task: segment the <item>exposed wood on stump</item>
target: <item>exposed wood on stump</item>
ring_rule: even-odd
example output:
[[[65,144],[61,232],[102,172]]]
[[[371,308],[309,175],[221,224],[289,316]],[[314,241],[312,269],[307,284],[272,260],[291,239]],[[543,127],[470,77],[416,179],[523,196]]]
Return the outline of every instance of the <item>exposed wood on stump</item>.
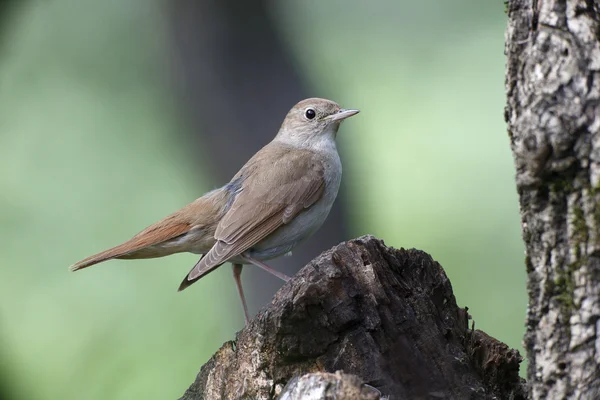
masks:
[[[521,358],[518,352],[479,331],[469,330],[467,311],[457,306],[450,283],[441,266],[426,253],[415,250],[398,250],[386,247],[382,242],[369,235],[339,245],[321,255],[306,266],[276,294],[271,304],[263,310],[237,336],[236,341],[227,342],[204,366],[182,399],[273,399],[280,395],[285,398],[298,389],[298,381],[284,388],[288,382],[307,373],[345,371],[338,378],[308,377],[302,379],[312,382],[320,379],[338,381],[338,385],[364,389],[364,396],[373,396],[373,388],[356,384],[363,381],[391,399],[422,399],[437,398],[460,399],[524,399],[518,371]],[[337,399],[355,398],[337,393]]]
[[[364,384],[358,377],[340,372],[332,373],[317,372],[315,373],[310,373],[298,378],[293,378],[283,390],[278,400],[318,399],[330,400],[349,399],[374,400],[380,399],[381,392],[371,386]]]
[[[598,332],[600,317],[600,112],[600,17],[598,0],[511,0],[508,6],[509,19],[506,40],[507,63],[506,86],[508,101],[506,118],[517,170],[516,182],[520,198],[523,237],[526,244],[529,302],[525,345],[529,362],[528,381],[531,399],[600,399],[600,339]]]

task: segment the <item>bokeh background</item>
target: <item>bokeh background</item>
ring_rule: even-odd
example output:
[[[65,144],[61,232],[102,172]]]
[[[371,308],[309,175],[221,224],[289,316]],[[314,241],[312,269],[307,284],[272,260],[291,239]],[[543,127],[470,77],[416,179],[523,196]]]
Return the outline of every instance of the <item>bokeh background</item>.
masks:
[[[369,233],[384,239],[388,246],[425,249],[444,266],[452,282],[459,305],[468,306],[479,328],[520,350],[526,306],[525,277],[513,164],[504,122],[504,14],[502,1],[460,0],[384,0],[369,2],[344,0],[240,1],[164,0],[23,0],[0,3],[0,399],[93,399],[178,398],[192,381],[200,366],[244,324],[229,266],[220,269],[181,294],[175,289],[198,257],[187,254],[147,261],[113,261],[76,274],[68,273],[67,265],[117,243],[225,181],[275,133],[287,110],[302,97],[326,97],[363,112],[345,123],[338,137],[344,166],[343,188],[337,206],[320,234],[299,248],[295,255],[273,265],[290,273],[338,241]],[[267,274],[248,267],[243,277],[253,314],[266,304],[281,283]]]

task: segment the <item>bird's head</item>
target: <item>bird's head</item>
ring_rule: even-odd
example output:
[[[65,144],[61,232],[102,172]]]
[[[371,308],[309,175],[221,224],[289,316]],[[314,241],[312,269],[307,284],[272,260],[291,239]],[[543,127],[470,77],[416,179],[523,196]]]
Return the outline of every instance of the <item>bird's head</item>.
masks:
[[[341,122],[345,119],[358,113],[360,110],[347,109],[343,109],[336,103],[330,100],[318,98],[309,98],[299,102],[289,111],[282,124],[276,139],[287,143],[301,147],[312,147],[320,144],[324,141],[334,141]]]

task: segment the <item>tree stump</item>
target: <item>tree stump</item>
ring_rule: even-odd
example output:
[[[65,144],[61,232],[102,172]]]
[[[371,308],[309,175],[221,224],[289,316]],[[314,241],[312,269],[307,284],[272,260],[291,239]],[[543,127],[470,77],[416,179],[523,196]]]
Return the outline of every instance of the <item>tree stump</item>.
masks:
[[[277,292],[270,305],[263,309],[237,336],[235,341],[226,342],[201,369],[195,381],[181,399],[300,399],[304,398],[369,399],[525,399],[523,382],[518,374],[521,357],[518,352],[480,331],[469,329],[467,309],[457,307],[450,282],[440,265],[423,251],[388,248],[381,241],[371,236],[365,236],[341,244],[322,254],[307,265]]]

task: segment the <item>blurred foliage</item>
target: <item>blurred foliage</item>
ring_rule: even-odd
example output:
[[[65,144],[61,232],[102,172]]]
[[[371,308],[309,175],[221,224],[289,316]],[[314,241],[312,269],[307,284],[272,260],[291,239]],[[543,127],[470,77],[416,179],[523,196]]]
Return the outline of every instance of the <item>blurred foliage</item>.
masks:
[[[191,290],[179,294],[174,290],[197,257],[189,254],[138,262],[117,261],[73,275],[65,268],[75,261],[118,242],[210,189],[207,176],[195,170],[178,132],[184,129],[166,76],[168,52],[165,22],[160,3],[138,0],[57,0],[50,2],[15,2],[5,21],[0,40],[0,374],[0,381],[13,399],[83,399],[175,398],[191,383],[200,365],[243,324],[229,270],[224,267]],[[362,113],[347,123],[339,137],[344,154],[344,191],[348,198],[353,236],[371,232],[395,247],[415,247],[428,251],[448,271],[459,305],[468,305],[479,328],[520,350],[526,304],[525,277],[513,164],[502,114],[504,104],[503,3],[474,0],[381,1],[377,2],[297,0],[277,3],[272,14],[299,68],[318,96],[332,97],[344,106],[361,109]]]
[[[133,262],[117,261],[96,269],[70,274],[66,267],[79,259],[129,238],[132,234],[210,189],[193,170],[193,161],[184,159],[185,150],[177,141],[178,117],[164,77],[164,27],[157,5],[141,0],[100,2],[73,0],[25,3],[13,10],[10,26],[5,27],[0,68],[0,240],[3,278],[0,282],[0,332],[3,370],[10,374],[12,398],[33,399],[97,399],[176,398],[194,378],[199,366],[235,331],[231,321],[242,324],[230,275],[218,274],[196,289],[177,294],[177,286],[198,257],[185,254],[164,259]],[[229,300],[235,307],[230,318],[221,317]]]

